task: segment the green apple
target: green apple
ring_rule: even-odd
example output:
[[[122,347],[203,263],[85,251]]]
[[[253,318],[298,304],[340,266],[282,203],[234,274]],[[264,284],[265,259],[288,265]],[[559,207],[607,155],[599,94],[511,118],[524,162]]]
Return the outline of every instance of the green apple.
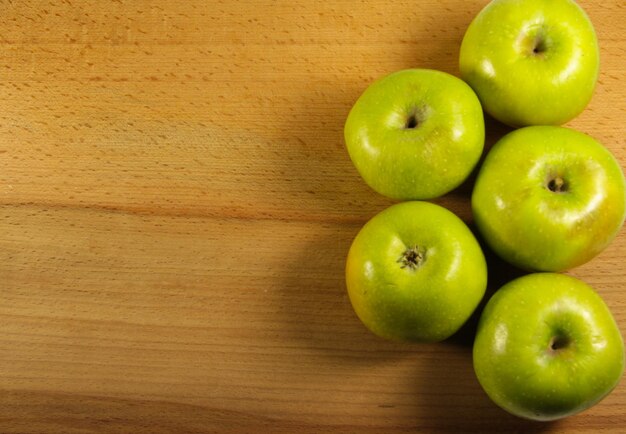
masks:
[[[607,306],[593,289],[581,281],[565,275],[548,273],[526,275],[510,282],[497,291],[487,304],[480,319],[473,349],[474,368],[480,383],[488,395],[496,404],[514,415],[535,420],[553,420],[577,413],[594,405],[615,388],[621,378],[624,366],[624,349],[621,334]]]
[[[484,144],[484,120],[480,102],[470,87],[461,80],[444,72],[420,69],[398,71],[373,83],[359,98],[350,112],[345,125],[345,139],[350,156],[359,173],[368,185],[381,194],[396,199],[426,199],[440,196],[460,185],[468,176],[479,160]]]
[[[347,259],[346,276],[348,294],[356,314],[371,331],[384,338],[422,342],[433,342],[445,339],[457,331],[470,316],[482,298],[486,288],[487,272],[485,258],[479,245],[468,227],[451,212],[440,206],[425,202],[406,202],[392,206],[378,214],[365,224],[352,243]]]
[[[585,12],[572,0],[493,0],[476,17],[467,30],[460,49],[460,66],[461,76],[477,93],[485,110],[495,118],[512,126],[543,125],[560,125],[577,116],[585,108],[592,96],[599,72],[599,50],[593,26]]]
[[[567,128],[551,126],[534,126],[517,130],[503,137],[489,152],[477,177],[472,196],[472,207],[476,225],[490,247],[502,258],[523,269],[542,271],[560,271],[572,268],[587,262],[609,245],[623,224],[626,211],[626,197],[624,176],[618,163],[609,151],[589,136]]]

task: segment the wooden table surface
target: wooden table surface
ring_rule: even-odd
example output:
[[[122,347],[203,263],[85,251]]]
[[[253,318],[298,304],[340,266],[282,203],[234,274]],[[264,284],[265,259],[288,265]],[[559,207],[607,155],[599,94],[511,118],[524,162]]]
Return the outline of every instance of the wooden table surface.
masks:
[[[346,294],[343,271],[349,244],[363,223],[392,202],[369,190],[352,166],[343,143],[343,123],[352,104],[371,81],[394,70],[423,66],[458,74],[457,56],[464,30],[486,0],[364,1],[82,1],[0,1],[0,10],[0,432],[135,432],[360,432],[626,432],[626,381],[598,406],[569,419],[549,424],[531,423],[508,415],[489,401],[472,373],[471,348],[474,319],[448,342],[432,345],[390,343],[371,335],[355,317]],[[569,125],[600,139],[626,168],[625,100],[626,10],[621,0],[581,1],[596,27],[602,54],[600,81],[589,108]],[[624,229],[614,243],[595,260],[571,272],[598,289],[626,335],[626,233]],[[469,203],[470,182],[438,201],[471,223]],[[490,255],[490,292],[512,277],[512,270]],[[488,146],[509,130],[489,119]]]

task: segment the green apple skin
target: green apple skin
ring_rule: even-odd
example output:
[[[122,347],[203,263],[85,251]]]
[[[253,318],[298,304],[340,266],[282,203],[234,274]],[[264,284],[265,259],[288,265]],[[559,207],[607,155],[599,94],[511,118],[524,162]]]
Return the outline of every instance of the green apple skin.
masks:
[[[524,418],[547,421],[562,418],[582,411],[596,404],[617,386],[624,370],[624,350],[622,336],[607,306],[596,292],[582,281],[566,275],[550,273],[538,273],[524,276],[510,282],[497,291],[487,304],[480,318],[473,348],[473,363],[478,380],[490,398],[499,406],[510,413]]]
[[[489,246],[503,259],[523,269],[538,271],[563,271],[580,265],[590,260],[610,244],[622,226],[626,211],[626,193],[624,176],[618,162],[606,148],[587,135],[564,127],[546,126],[534,126],[516,130],[503,137],[489,152],[477,177],[472,196],[472,208],[476,225]],[[553,191],[556,182],[562,184],[559,191]]]
[[[487,279],[487,270],[484,255],[474,236],[468,228],[456,215],[442,207],[431,203],[414,201],[394,205],[379,213],[366,223],[354,240],[349,251],[346,268],[346,280],[349,297],[357,315],[367,328],[379,336],[397,341],[434,342],[444,340],[458,330],[473,312],[484,295]],[[419,252],[419,259],[410,262],[412,252]]]
[[[599,71],[599,49],[593,25],[583,10],[573,0],[494,0],[479,13],[467,29],[460,50],[460,75],[477,93],[486,112],[502,122],[515,127],[533,125],[560,125],[576,117],[586,106],[592,97]]]
[[[350,157],[365,182],[376,191],[390,198],[406,200],[436,198],[459,186],[468,176],[477,163],[483,150],[485,133],[483,114],[478,98],[469,86],[459,79],[444,72],[422,69],[411,69],[393,73],[373,83],[359,98],[350,112],[345,125],[345,140]]]

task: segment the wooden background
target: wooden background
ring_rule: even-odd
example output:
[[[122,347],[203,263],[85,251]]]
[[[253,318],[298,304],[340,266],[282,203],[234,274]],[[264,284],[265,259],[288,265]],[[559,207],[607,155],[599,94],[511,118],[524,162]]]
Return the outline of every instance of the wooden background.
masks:
[[[471,347],[474,319],[451,341],[431,346],[390,343],[374,337],[357,320],[347,298],[342,270],[350,242],[365,221],[392,202],[374,193],[360,180],[344,148],[342,126],[352,104],[371,81],[394,70],[424,66],[458,74],[457,55],[464,30],[486,1],[210,1],[0,0],[0,433],[30,432],[287,432],[626,432],[626,381],[600,404],[583,414],[552,424],[532,423],[509,416],[490,402],[472,374]],[[595,25],[603,54],[599,86],[588,109],[570,125],[598,138],[626,165],[625,4],[620,0],[580,1]],[[598,289],[626,334],[626,229],[599,258],[571,272]],[[469,200],[471,181],[439,201],[471,223]],[[509,268],[491,256],[490,291],[515,275]],[[509,130],[489,120],[488,146]]]

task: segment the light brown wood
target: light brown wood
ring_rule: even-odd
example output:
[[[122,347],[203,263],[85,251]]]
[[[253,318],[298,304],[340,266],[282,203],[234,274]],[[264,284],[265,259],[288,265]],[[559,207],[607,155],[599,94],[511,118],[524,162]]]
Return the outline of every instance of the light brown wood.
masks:
[[[388,343],[373,336],[358,321],[347,298],[343,275],[345,257],[352,239],[366,219],[392,203],[369,190],[356,173],[344,148],[342,127],[350,106],[373,79],[405,67],[429,67],[457,74],[457,53],[464,30],[486,1],[199,1],[2,1],[0,8],[0,432],[146,432],[606,432],[626,431],[626,385],[624,381],[603,403],[576,417],[550,424],[531,423],[509,416],[490,402],[474,378],[471,361],[472,322],[451,341],[433,346]],[[626,168],[624,5],[623,1],[581,1],[595,25],[603,54],[598,90],[586,111],[570,124],[603,142]],[[626,334],[626,230],[599,258],[571,272],[598,289]],[[469,184],[439,200],[469,222]],[[491,291],[511,277],[509,267],[490,258]],[[489,145],[508,130],[490,120]]]

